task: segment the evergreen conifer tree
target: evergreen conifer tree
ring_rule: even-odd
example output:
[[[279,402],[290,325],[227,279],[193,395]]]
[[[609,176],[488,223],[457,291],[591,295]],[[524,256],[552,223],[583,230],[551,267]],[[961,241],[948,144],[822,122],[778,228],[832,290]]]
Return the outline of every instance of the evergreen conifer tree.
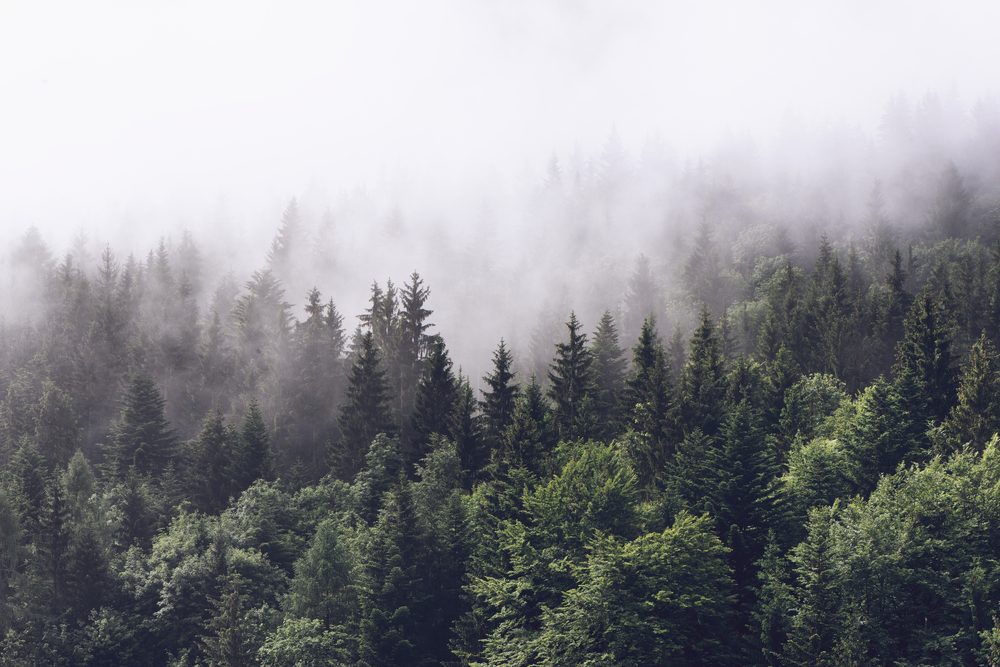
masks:
[[[388,389],[385,378],[385,372],[381,366],[381,357],[375,345],[374,335],[369,331],[362,335],[354,364],[351,370],[346,398],[339,420],[342,436],[339,450],[335,456],[334,467],[342,479],[352,479],[362,464],[366,451],[377,433],[391,434],[393,430],[387,402]]]
[[[625,381],[627,362],[620,344],[616,325],[610,311],[605,311],[600,320],[591,342],[590,350],[593,361],[593,370],[594,386],[593,392],[594,414],[597,421],[597,429],[595,435],[603,439],[611,439],[620,432],[622,425],[623,402],[625,391]]]
[[[167,422],[164,411],[165,403],[159,388],[148,373],[141,371],[133,374],[124,393],[120,417],[112,426],[110,442],[106,450],[105,467],[112,476],[120,479],[133,467],[139,474],[158,475],[174,457],[175,443],[174,436]]]
[[[484,425],[484,434],[491,451],[498,448],[512,421],[519,389],[514,382],[513,358],[502,338],[493,355],[493,371],[482,379],[488,387],[481,390],[483,397],[481,403]]]
[[[414,440],[404,453],[404,458],[410,463],[414,463],[423,457],[432,434],[450,436],[450,430],[457,394],[457,385],[451,362],[442,337],[435,337],[431,343],[425,369],[418,386],[413,417],[413,426]]]
[[[553,402],[555,420],[560,438],[567,439],[586,437],[588,433],[581,433],[579,428],[585,399],[591,395],[593,378],[592,371],[593,357],[587,346],[587,335],[581,332],[581,324],[572,312],[566,326],[569,334],[567,342],[556,344],[556,356],[550,366],[549,379],[551,383],[549,394]]]

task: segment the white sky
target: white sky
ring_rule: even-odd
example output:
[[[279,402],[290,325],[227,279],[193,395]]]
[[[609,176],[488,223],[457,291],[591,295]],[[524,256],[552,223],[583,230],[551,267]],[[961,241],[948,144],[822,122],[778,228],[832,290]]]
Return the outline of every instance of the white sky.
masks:
[[[967,103],[1000,87],[1000,2],[848,1],[613,2],[520,0],[409,0],[398,2],[203,0],[0,1],[0,229],[20,231],[34,223],[50,238],[136,211],[157,213],[129,224],[171,224],[218,200],[272,207],[316,182],[333,189],[369,182],[385,171],[415,173],[445,189],[461,181],[462,175],[494,167],[514,171],[526,164],[542,166],[550,153],[600,145],[614,125],[633,150],[655,133],[682,152],[698,152],[726,129],[766,137],[789,112],[816,124],[845,119],[874,122],[892,92],[957,91]]]

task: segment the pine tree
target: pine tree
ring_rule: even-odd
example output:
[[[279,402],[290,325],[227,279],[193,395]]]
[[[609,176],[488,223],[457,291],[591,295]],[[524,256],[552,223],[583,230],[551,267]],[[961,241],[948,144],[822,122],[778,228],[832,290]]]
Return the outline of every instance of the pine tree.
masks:
[[[488,387],[481,390],[483,397],[480,403],[483,415],[485,438],[491,450],[497,450],[506,432],[512,421],[519,390],[514,381],[515,374],[512,370],[513,358],[502,338],[493,355],[493,371],[482,379]]]
[[[460,372],[454,411],[451,418],[450,431],[457,448],[460,462],[469,486],[476,479],[488,463],[491,450],[485,442],[482,425],[482,418],[477,412],[478,405],[468,377],[462,377]]]
[[[66,493],[66,501],[70,509],[73,522],[77,524],[83,521],[87,508],[96,489],[96,479],[86,458],[79,449],[72,457],[61,477],[61,481]]]
[[[268,264],[270,269],[283,279],[288,278],[292,267],[292,260],[299,238],[301,222],[301,216],[296,198],[292,198],[287,205],[282,215],[282,219],[279,228],[268,253]]]
[[[158,475],[174,456],[175,440],[164,413],[165,402],[159,389],[150,375],[141,371],[132,375],[123,397],[120,418],[112,425],[110,442],[105,453],[105,466],[112,476],[120,479],[133,467],[139,474]]]
[[[201,638],[200,645],[210,665],[224,665],[228,667],[248,667],[256,663],[253,643],[247,628],[244,607],[245,602],[241,590],[240,576],[229,576],[218,598],[212,600],[213,613],[205,624],[207,634]]]
[[[697,428],[709,436],[716,434],[722,422],[725,391],[725,377],[724,362],[713,322],[707,307],[702,307],[699,324],[691,340],[689,357],[682,373],[680,387],[680,412],[681,422],[685,432]]]
[[[50,380],[43,383],[41,399],[39,405],[35,429],[35,439],[42,454],[55,466],[62,466],[66,464],[79,444],[79,426],[70,397]]]
[[[295,616],[318,619],[323,622],[324,628],[348,622],[356,604],[352,578],[354,556],[347,536],[334,520],[326,519],[319,524],[305,553],[295,564],[295,574],[291,583],[286,604],[288,611]]]
[[[584,401],[592,392],[592,370],[593,358],[586,345],[587,337],[581,330],[581,325],[573,312],[566,324],[569,334],[567,342],[556,344],[556,357],[550,366],[549,379],[551,383],[549,393],[554,405],[554,414],[560,438],[568,440],[580,437],[589,437],[589,433],[581,432],[580,425]]]
[[[528,385],[516,402],[512,420],[503,438],[500,449],[494,451],[495,461],[503,466],[511,466],[524,467],[537,473],[541,472],[548,463],[548,458],[558,438],[551,412],[540,386],[533,375]]]
[[[342,409],[339,422],[343,437],[340,444],[340,449],[335,456],[335,467],[341,479],[352,479],[362,464],[367,448],[378,433],[391,434],[393,430],[387,403],[387,388],[384,371],[381,367],[381,357],[375,345],[374,335],[369,331],[362,335],[354,364],[350,373],[345,404]]]
[[[957,394],[957,402],[943,424],[945,433],[957,444],[971,443],[974,447],[981,450],[995,433],[1000,432],[1000,359],[993,343],[983,332],[971,349],[966,363],[963,367]]]
[[[235,453],[231,463],[229,475],[234,484],[233,491],[238,493],[249,487],[253,482],[259,479],[270,480],[274,475],[269,435],[258,403],[254,399],[248,405],[244,416]]]
[[[836,564],[832,549],[831,529],[833,522],[833,511],[829,508],[817,508],[809,515],[809,538],[793,550],[791,558],[798,583],[795,602],[795,613],[792,618],[788,641],[783,650],[783,661],[789,664],[832,665],[837,664],[834,649],[839,620],[840,604],[838,598]]]
[[[68,547],[65,565],[65,594],[66,604],[75,620],[81,621],[87,618],[91,611],[100,608],[109,597],[108,592],[112,587],[110,580],[110,565],[106,547],[100,534],[100,528],[88,523],[81,523],[73,521],[74,529]]]
[[[363,560],[363,575],[359,647],[360,663],[369,667],[390,667],[407,664],[421,664],[421,637],[418,632],[423,616],[425,599],[421,574],[425,551],[425,540],[419,529],[408,485],[401,480],[399,486],[387,496],[385,506],[372,530]]]
[[[292,336],[295,376],[291,382],[294,399],[290,406],[293,418],[294,446],[289,456],[303,458],[314,471],[321,471],[325,463],[325,447],[333,438],[336,427],[330,408],[335,401],[335,393],[340,380],[343,346],[343,334],[336,319],[331,323],[328,316],[339,317],[331,303],[328,307],[322,302],[320,292],[314,288],[307,295],[306,320],[296,323]]]
[[[610,439],[619,433],[622,427],[623,400],[625,392],[626,360],[622,349],[619,344],[618,332],[610,311],[605,311],[593,336],[590,351],[593,361],[594,388],[593,393],[594,410],[598,425],[595,435],[602,439]]]
[[[450,436],[450,430],[457,394],[456,380],[452,368],[453,364],[448,355],[443,339],[436,336],[431,343],[430,350],[425,369],[418,386],[412,423],[414,439],[404,451],[404,458],[411,464],[422,458],[432,434]]]
[[[64,600],[66,581],[66,563],[70,540],[70,512],[66,503],[64,491],[59,480],[54,480],[48,485],[46,505],[41,517],[37,545],[42,558],[42,571],[51,586],[47,602],[55,612],[60,610]]]
[[[411,425],[404,421],[414,412],[419,381],[422,376],[424,360],[432,350],[435,340],[425,332],[433,325],[426,320],[434,312],[425,306],[431,290],[424,285],[418,273],[415,271],[411,274],[409,283],[405,284],[400,298],[401,304],[399,320],[399,346],[398,357],[399,363],[398,412],[407,428]],[[403,441],[408,440],[408,434],[404,433]]]
[[[231,493],[235,492],[232,475],[232,464],[237,458],[238,434],[226,424],[221,413],[215,411],[209,413],[204,420],[200,434],[190,445],[187,458],[189,467],[187,477],[190,488],[190,497],[194,499],[198,508],[208,514],[217,513],[227,505]]]
[[[49,471],[45,467],[44,462],[32,440],[23,439],[15,452],[10,463],[10,473],[13,484],[12,500],[17,509],[21,524],[30,533],[37,531],[42,518],[43,509],[46,502]]]
[[[640,471],[640,478],[648,482],[671,454],[671,441],[675,436],[673,393],[669,368],[666,361],[663,349],[656,332],[654,318],[648,318],[643,324],[638,340],[633,350],[632,373],[628,380],[627,398],[632,428],[647,439],[648,470]]]
[[[914,302],[904,324],[904,336],[897,348],[897,359],[894,371],[897,387],[910,413],[928,420],[941,420],[946,416],[954,400],[954,375],[951,347],[951,331],[944,318],[945,314],[929,293],[925,293]]]

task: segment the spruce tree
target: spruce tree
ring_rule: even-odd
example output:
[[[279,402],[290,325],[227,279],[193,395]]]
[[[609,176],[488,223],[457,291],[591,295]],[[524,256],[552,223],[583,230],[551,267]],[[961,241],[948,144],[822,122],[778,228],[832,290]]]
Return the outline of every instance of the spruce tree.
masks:
[[[388,390],[384,371],[381,366],[381,357],[376,347],[373,333],[369,331],[362,335],[354,364],[350,373],[345,404],[342,409],[339,420],[342,436],[339,450],[335,455],[334,465],[340,479],[352,479],[362,464],[367,448],[378,433],[392,434],[393,430],[387,402]]]
[[[220,412],[213,411],[206,416],[203,422],[202,429],[197,438],[190,444],[187,457],[188,467],[187,476],[190,492],[190,497],[194,499],[197,507],[206,513],[213,514],[223,509],[227,504],[231,493],[241,491],[234,488],[234,480],[232,476],[232,464],[238,457],[238,434],[226,424]]]
[[[164,413],[165,401],[155,382],[148,373],[141,371],[132,375],[123,396],[120,417],[112,426],[110,441],[105,453],[105,467],[112,476],[121,479],[133,467],[139,474],[158,475],[173,458],[175,453],[175,440]]]
[[[993,343],[983,332],[971,349],[967,361],[963,367],[957,394],[957,402],[950,412],[943,425],[946,435],[957,445],[968,443],[980,451],[993,435],[1000,430],[1000,359]]]
[[[425,571],[425,539],[419,528],[408,484],[401,479],[399,486],[387,495],[385,506],[370,534],[363,558],[363,570],[359,651],[360,663],[369,667],[390,667],[407,664],[421,664],[423,645],[419,631],[424,612],[425,598],[421,573]]]
[[[52,480],[48,486],[46,504],[42,513],[37,542],[38,550],[41,556],[41,570],[50,585],[47,601],[54,612],[60,610],[64,600],[66,581],[66,564],[71,535],[70,528],[70,512],[60,480]]]
[[[498,448],[512,420],[519,389],[514,382],[513,357],[502,338],[493,354],[493,371],[482,379],[488,387],[481,390],[482,395],[481,406],[483,417],[485,438],[492,451]]]
[[[414,412],[412,420],[414,439],[404,451],[404,458],[410,463],[414,463],[423,457],[432,434],[450,436],[450,430],[457,394],[456,380],[452,368],[453,364],[448,355],[443,339],[438,336],[431,343],[425,369],[418,385]]]
[[[458,450],[458,456],[468,484],[475,480],[488,463],[491,449],[486,443],[483,433],[482,419],[477,410],[478,406],[468,377],[462,377],[460,372],[458,381],[457,396],[450,426],[450,432]]]
[[[593,393],[594,411],[598,426],[595,435],[602,439],[611,439],[620,432],[622,425],[623,402],[625,391],[625,381],[627,362],[620,344],[616,325],[610,311],[605,311],[600,320],[591,342],[590,350],[593,361],[593,372],[594,384]]]
[[[71,397],[50,380],[43,383],[35,427],[35,440],[42,454],[55,466],[66,465],[79,443],[80,430]]]
[[[680,387],[680,412],[681,422],[685,433],[697,428],[710,437],[717,433],[722,422],[725,392],[725,368],[720,346],[714,325],[707,307],[702,307],[699,324],[691,339],[689,356],[682,373]]]
[[[503,438],[500,449],[494,452],[495,461],[502,466],[524,467],[536,473],[544,470],[558,437],[548,403],[536,379],[533,375],[528,385],[516,402],[512,420]]]
[[[238,443],[229,474],[236,486],[233,491],[240,493],[258,479],[271,479],[274,473],[269,435],[259,406],[256,400],[252,400],[247,407],[239,435]]]
[[[654,318],[648,318],[643,324],[638,340],[633,350],[632,372],[629,378],[626,395],[632,428],[646,437],[651,466],[657,470],[670,455],[671,440],[674,436],[673,391],[669,369],[662,346],[656,332]],[[648,473],[639,476],[647,481]]]
[[[553,402],[555,419],[560,438],[567,440],[591,435],[580,430],[585,399],[591,395],[593,378],[592,371],[593,358],[587,347],[587,335],[581,332],[581,324],[572,312],[566,326],[569,334],[567,342],[556,344],[556,356],[550,366],[549,379],[551,384],[549,394]]]
[[[405,284],[400,298],[401,304],[399,319],[399,347],[398,351],[399,371],[398,404],[397,409],[407,428],[411,425],[405,422],[414,411],[419,381],[422,375],[422,364],[433,346],[433,339],[425,333],[433,325],[426,320],[434,312],[425,307],[430,291],[415,270],[410,277],[410,281]],[[403,433],[403,440],[407,440],[409,434]]]
[[[928,420],[940,421],[946,416],[954,401],[954,373],[951,346],[952,341],[950,328],[946,321],[946,315],[941,307],[926,290],[913,304],[904,323],[904,336],[897,347],[897,358],[894,373],[899,391],[910,413]]]

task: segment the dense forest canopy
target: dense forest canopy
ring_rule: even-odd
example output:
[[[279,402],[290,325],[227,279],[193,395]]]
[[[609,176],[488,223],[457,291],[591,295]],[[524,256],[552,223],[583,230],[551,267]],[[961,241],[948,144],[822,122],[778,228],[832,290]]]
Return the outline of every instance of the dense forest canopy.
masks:
[[[7,292],[12,306],[0,334],[0,658],[6,664],[314,665],[995,664],[1000,660],[1000,497],[1000,190],[1000,152],[962,153],[965,141],[944,146],[913,126],[888,113],[881,142],[904,141],[910,150],[866,185],[865,205],[828,217],[820,202],[858,202],[828,181],[805,224],[797,224],[780,178],[740,181],[719,165],[689,166],[657,185],[655,160],[617,164],[613,144],[587,174],[553,164],[524,209],[540,223],[519,261],[553,265],[532,274],[576,284],[532,285],[520,280],[507,257],[493,265],[483,238],[461,251],[442,246],[427,254],[464,279],[444,293],[466,295],[443,325],[436,314],[450,305],[418,270],[387,279],[362,271],[350,242],[340,235],[337,212],[318,217],[293,197],[283,210],[264,261],[243,276],[221,269],[191,232],[162,240],[140,256],[81,241],[57,256],[34,228],[9,247]],[[626,253],[628,234],[596,253],[634,209],[650,207],[642,253]],[[319,282],[349,273],[368,299],[350,311]],[[671,192],[688,191],[691,215],[672,221]],[[996,124],[981,123],[974,144],[997,146]],[[927,124],[930,98],[912,116]]]

